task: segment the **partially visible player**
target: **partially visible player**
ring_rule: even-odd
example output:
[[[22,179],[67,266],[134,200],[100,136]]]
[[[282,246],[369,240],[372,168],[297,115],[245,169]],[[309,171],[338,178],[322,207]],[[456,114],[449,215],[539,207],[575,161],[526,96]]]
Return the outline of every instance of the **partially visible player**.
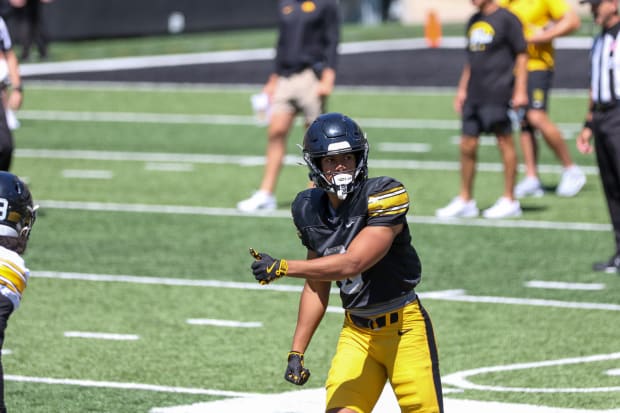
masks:
[[[368,143],[365,135],[355,121],[339,113],[329,113],[319,116],[311,125],[304,136],[303,155],[315,187],[299,193],[292,205],[293,218],[303,244],[307,249],[307,260],[274,259],[267,254],[252,252],[255,259],[251,266],[256,280],[265,285],[282,276],[305,278],[306,282],[301,295],[298,318],[285,373],[286,380],[298,385],[306,384],[311,372],[304,366],[304,354],[327,308],[332,281],[337,283],[345,312],[344,323],[326,383],[328,413],[371,412],[388,379],[404,412],[441,413],[443,408],[437,349],[431,321],[414,289],[421,280],[421,262],[414,247],[406,218],[409,207],[409,196],[403,184],[390,177],[367,178]]]
[[[1,350],[9,317],[19,306],[29,278],[29,271],[26,267],[22,255],[26,249],[30,233],[35,221],[37,207],[33,205],[31,193],[25,183],[11,173],[0,170],[0,350]],[[7,409],[4,400],[4,385],[2,365],[0,360],[0,413],[6,413]]]
[[[2,91],[3,96],[0,100],[0,110],[3,112],[7,109],[11,111],[16,111],[21,107],[23,99],[23,88],[21,82],[18,60],[12,46],[12,42],[5,22],[0,16],[0,60],[4,59],[6,63],[8,74],[1,79],[2,83],[2,88],[6,89],[10,83],[10,95],[7,90]],[[0,116],[0,170],[7,171],[10,169],[14,147],[14,143],[12,133],[7,119],[13,120],[10,113]],[[6,93],[8,97],[4,98]]]

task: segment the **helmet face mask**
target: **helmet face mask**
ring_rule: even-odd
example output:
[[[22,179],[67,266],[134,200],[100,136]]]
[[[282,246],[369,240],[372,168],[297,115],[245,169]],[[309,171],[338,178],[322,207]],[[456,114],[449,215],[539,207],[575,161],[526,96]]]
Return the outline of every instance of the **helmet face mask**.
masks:
[[[368,171],[367,163],[369,148],[366,136],[358,125],[351,119],[344,115],[337,113],[330,113],[319,116],[310,126],[304,135],[303,149],[303,157],[310,170],[309,177],[314,183],[318,187],[335,194],[342,200],[346,199],[347,195],[355,190],[363,181],[367,179]],[[355,154],[356,165],[353,170],[327,174],[322,170],[321,161],[324,157],[350,153]]]

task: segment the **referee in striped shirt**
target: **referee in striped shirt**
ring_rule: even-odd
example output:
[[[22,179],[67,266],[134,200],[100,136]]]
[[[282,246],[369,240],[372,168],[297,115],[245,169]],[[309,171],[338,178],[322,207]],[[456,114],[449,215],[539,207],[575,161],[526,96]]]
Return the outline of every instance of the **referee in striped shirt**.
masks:
[[[590,140],[594,136],[594,149],[599,167],[600,175],[612,223],[615,239],[615,253],[608,261],[593,263],[593,271],[620,273],[620,31],[619,0],[580,0],[581,4],[590,4],[594,20],[602,29],[601,33],[595,37],[591,52],[590,109],[587,114],[584,127],[577,139],[577,149],[584,154],[593,152]]]

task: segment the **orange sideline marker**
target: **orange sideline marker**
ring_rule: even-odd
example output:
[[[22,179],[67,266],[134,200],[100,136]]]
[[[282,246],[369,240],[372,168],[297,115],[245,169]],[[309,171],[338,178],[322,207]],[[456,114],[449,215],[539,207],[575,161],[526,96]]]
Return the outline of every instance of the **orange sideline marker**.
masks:
[[[439,47],[441,42],[442,34],[442,30],[440,21],[438,16],[435,10],[430,10],[427,14],[425,25],[425,38],[429,47],[434,48]]]

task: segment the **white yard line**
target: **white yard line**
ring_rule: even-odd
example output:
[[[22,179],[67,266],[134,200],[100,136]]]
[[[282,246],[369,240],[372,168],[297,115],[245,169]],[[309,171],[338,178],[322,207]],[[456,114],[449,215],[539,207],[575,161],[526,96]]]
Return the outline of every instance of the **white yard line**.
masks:
[[[203,325],[221,327],[244,328],[259,328],[263,326],[262,322],[243,322],[232,320],[210,319],[189,319],[185,321],[191,325]]]
[[[251,282],[239,282],[208,280],[165,278],[129,275],[121,275],[78,273],[44,271],[32,271],[32,278],[42,278],[68,280],[78,280],[96,282],[114,282],[157,285],[180,286],[214,288],[227,288],[247,290],[257,290],[301,293],[302,286],[289,286],[273,284],[264,286]],[[422,299],[477,303],[535,306],[555,308],[562,308],[610,311],[620,311],[620,304],[584,302],[504,297],[467,295],[464,290],[449,290],[424,293],[420,291],[419,295]],[[338,289],[332,289],[332,293],[337,293]]]
[[[20,72],[22,76],[62,73],[85,72],[98,72],[145,68],[203,64],[244,62],[272,60],[275,55],[274,48],[224,51],[131,57],[123,57],[74,61],[30,64],[20,64]],[[424,38],[408,38],[402,39],[342,43],[339,47],[339,54],[344,55],[376,52],[414,50],[427,49],[428,45]],[[557,39],[554,45],[557,49],[570,49],[587,50],[591,47],[592,41],[591,37],[571,37]],[[461,37],[444,37],[439,48],[446,49],[457,49],[462,50],[465,46],[465,39]]]
[[[586,291],[597,291],[605,289],[605,284],[599,283],[576,283],[553,281],[548,281],[532,280],[525,283],[525,286],[530,288],[549,289],[569,290]]]
[[[264,84],[232,83],[204,83],[168,82],[106,81],[56,80],[29,80],[28,85],[29,89],[61,90],[65,89],[74,90],[119,91],[124,92],[128,90],[143,92],[177,92],[181,91],[185,93],[220,93],[224,92],[241,93],[254,93],[262,88]],[[408,95],[415,94],[421,96],[449,95],[454,96],[457,85],[441,87],[435,86],[430,87],[420,86],[372,86],[336,85],[336,94],[341,92],[352,94],[379,94]],[[554,99],[581,97],[586,101],[588,94],[588,89],[568,89],[554,88],[553,93]]]
[[[193,172],[194,168],[193,164],[189,163],[156,163],[145,163],[145,170],[152,171],[175,172]]]
[[[260,218],[270,218],[274,219],[291,218],[290,211],[282,209],[273,211],[253,213],[245,213],[233,208],[223,208],[169,205],[126,204],[116,203],[88,202],[45,200],[37,201],[41,208],[81,210],[108,212],[154,213],[215,216]],[[435,217],[421,216],[407,216],[408,222],[418,224],[433,224],[482,227],[539,229],[548,230],[567,230],[605,232],[612,230],[610,224],[605,224],[570,222],[535,221],[527,220],[499,220],[477,219],[440,219]]]
[[[469,378],[477,375],[500,372],[530,369],[548,367],[616,360],[620,359],[620,353],[613,353],[611,354],[604,354],[544,361],[527,363],[519,363],[510,365],[486,367],[463,371],[455,373],[442,377],[442,382],[459,388],[473,390],[503,392],[536,393],[591,393],[620,392],[620,386],[598,387],[562,388],[509,387],[490,385],[481,385],[471,382]]]
[[[71,338],[77,338],[98,339],[102,340],[123,341],[132,341],[139,340],[139,335],[129,334],[103,333],[97,332],[88,332],[72,331],[68,331],[64,333],[64,337]]]
[[[314,413],[323,411],[324,407],[325,393],[324,389],[306,389],[279,394],[254,396],[253,397],[222,400],[211,402],[197,403],[189,405],[160,408],[154,408],[148,413],[237,413],[242,412],[265,413]],[[620,409],[608,410],[595,410],[569,409],[511,403],[489,402],[444,398],[444,411],[448,413],[620,413]],[[390,388],[386,388],[374,409],[373,413],[399,412],[400,410]]]
[[[37,377],[13,375],[4,375],[5,380],[11,381],[58,385],[68,385],[85,387],[106,388],[132,390],[136,390],[171,393],[206,395],[225,397],[249,397],[256,396],[256,393],[250,393],[227,391],[212,389],[188,388],[147,384],[103,381],[70,379],[66,378],[59,378]]]
[[[77,179],[113,179],[113,172],[108,170],[82,170],[66,169],[61,171],[64,178]]]
[[[227,125],[252,125],[259,126],[254,115],[203,114],[182,114],[160,113],[130,112],[108,112],[36,110],[19,110],[19,119],[55,121],[88,122],[158,123],[163,124],[204,124]],[[421,129],[447,130],[452,131],[460,129],[460,121],[456,119],[423,119],[401,118],[367,118],[361,117],[356,119],[364,128]],[[558,123],[559,128],[577,131],[581,129],[583,123]],[[302,120],[298,119],[300,125]]]

